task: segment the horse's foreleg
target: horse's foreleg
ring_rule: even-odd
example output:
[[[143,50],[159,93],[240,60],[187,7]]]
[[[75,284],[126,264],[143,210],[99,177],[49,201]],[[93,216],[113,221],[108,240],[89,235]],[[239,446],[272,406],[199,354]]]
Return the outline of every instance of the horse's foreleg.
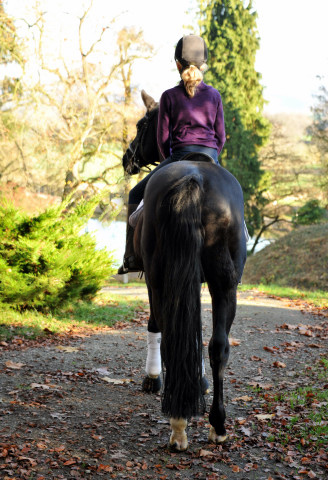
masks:
[[[157,326],[154,315],[152,305],[152,297],[150,288],[148,288],[150,307],[151,312],[148,324],[147,339],[147,354],[146,365],[145,369],[147,376],[144,378],[142,386],[143,391],[150,393],[156,393],[160,391],[161,387],[161,381],[160,377],[161,371],[161,355],[160,351],[161,335]]]
[[[152,378],[157,378],[161,373],[161,355],[160,350],[161,336],[161,332],[155,333],[147,331],[147,354],[146,367],[145,369],[148,376]]]
[[[187,435],[185,430],[187,426],[187,420],[180,418],[171,418],[170,423],[172,430],[169,443],[170,448],[179,451],[184,451],[188,448],[188,444]]]

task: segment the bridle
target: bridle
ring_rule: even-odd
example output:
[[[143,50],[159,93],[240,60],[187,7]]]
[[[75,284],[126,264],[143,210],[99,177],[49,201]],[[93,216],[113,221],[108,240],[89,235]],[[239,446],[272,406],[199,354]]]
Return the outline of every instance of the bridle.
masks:
[[[148,129],[149,124],[152,119],[157,112],[157,108],[153,108],[150,112],[147,112],[143,118],[137,122],[137,134],[135,138],[129,145],[127,149],[131,154],[126,170],[128,174],[132,174],[133,170],[137,170],[133,173],[138,173],[141,169],[140,165],[150,171],[149,164],[157,165],[155,163],[145,159],[144,155],[143,142],[146,133]]]

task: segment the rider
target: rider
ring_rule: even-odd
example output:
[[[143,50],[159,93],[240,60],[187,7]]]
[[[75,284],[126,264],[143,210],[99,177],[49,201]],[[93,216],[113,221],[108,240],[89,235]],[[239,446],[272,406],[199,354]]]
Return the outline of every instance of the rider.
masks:
[[[175,50],[175,61],[181,77],[180,83],[175,87],[165,91],[161,96],[158,117],[157,143],[164,160],[129,192],[128,218],[136,209],[143,198],[144,190],[149,179],[157,170],[170,163],[180,160],[190,152],[196,152],[208,155],[218,164],[218,157],[221,152],[225,142],[225,135],[224,118],[221,97],[217,90],[203,82],[203,73],[207,68],[207,48],[204,40],[196,35],[187,35],[180,39]],[[118,274],[123,274],[128,272],[137,271],[141,269],[136,260],[133,249],[133,229],[127,221],[127,229],[126,248],[123,264],[118,270]]]

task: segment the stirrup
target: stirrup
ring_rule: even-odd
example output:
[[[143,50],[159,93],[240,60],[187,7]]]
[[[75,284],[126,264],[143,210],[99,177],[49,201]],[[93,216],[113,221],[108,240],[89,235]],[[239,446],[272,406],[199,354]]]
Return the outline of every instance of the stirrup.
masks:
[[[128,269],[125,267],[124,262],[123,263],[118,269],[117,273],[118,275],[122,275],[128,273]]]
[[[130,257],[124,258],[123,263],[119,268],[117,273],[120,274],[124,274],[132,272],[138,272],[142,271],[142,267],[138,264],[134,255],[131,255]]]

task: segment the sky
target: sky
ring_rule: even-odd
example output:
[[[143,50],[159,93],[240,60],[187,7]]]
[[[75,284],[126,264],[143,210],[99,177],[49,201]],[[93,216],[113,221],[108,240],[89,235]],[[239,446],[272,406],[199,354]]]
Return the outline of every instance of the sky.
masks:
[[[260,48],[257,55],[256,69],[262,76],[262,84],[264,88],[264,97],[268,103],[264,109],[270,113],[295,113],[310,114],[310,109],[315,101],[314,96],[318,91],[320,83],[317,76],[325,76],[327,85],[328,73],[328,30],[327,26],[328,10],[328,0],[253,0],[253,5],[258,14],[257,24],[260,38]],[[141,61],[135,66],[134,82],[140,90],[144,89],[158,101],[163,90],[175,85],[179,79],[173,58],[175,44],[182,35],[192,32],[192,28],[184,28],[187,24],[197,29],[197,23],[191,14],[186,14],[187,10],[195,6],[196,0],[107,0],[94,0],[94,21],[106,21],[117,15],[116,27],[133,25],[144,30],[144,39],[155,47],[156,55],[151,60]],[[41,0],[53,21],[54,29],[61,30],[66,29],[69,38],[68,8],[76,16],[80,10],[84,0]],[[7,11],[14,16],[24,16],[25,9],[33,2],[25,0],[7,0]]]

